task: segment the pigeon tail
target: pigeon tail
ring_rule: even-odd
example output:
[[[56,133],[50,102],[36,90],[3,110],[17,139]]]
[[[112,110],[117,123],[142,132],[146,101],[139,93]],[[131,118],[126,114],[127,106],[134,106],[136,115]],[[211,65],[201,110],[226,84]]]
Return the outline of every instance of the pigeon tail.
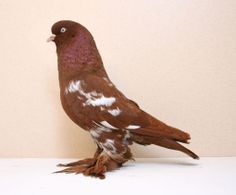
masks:
[[[144,145],[148,145],[153,144],[170,149],[175,150],[177,150],[183,152],[188,155],[194,159],[199,159],[198,155],[197,155],[190,150],[186,148],[179,143],[177,142],[188,143],[190,142],[188,141],[190,138],[189,134],[175,128],[169,127],[167,132],[167,128],[166,128],[162,131],[156,129],[156,131],[152,130],[154,129],[135,129],[137,130],[131,132],[132,138],[133,141],[139,144]]]

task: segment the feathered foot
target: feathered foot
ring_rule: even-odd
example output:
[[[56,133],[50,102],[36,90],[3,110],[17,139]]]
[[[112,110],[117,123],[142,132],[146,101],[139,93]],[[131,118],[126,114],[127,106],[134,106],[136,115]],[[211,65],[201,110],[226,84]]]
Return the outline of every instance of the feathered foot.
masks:
[[[97,155],[95,154],[94,158],[86,159],[75,162],[70,163],[66,164],[59,164],[59,166],[64,166],[69,167],[60,171],[54,172],[57,173],[73,173],[77,174],[82,173],[86,176],[93,176],[98,178],[103,179],[105,178],[105,174],[107,171],[111,171],[118,168],[122,166],[122,163],[114,160],[106,154],[104,153],[102,153]]]

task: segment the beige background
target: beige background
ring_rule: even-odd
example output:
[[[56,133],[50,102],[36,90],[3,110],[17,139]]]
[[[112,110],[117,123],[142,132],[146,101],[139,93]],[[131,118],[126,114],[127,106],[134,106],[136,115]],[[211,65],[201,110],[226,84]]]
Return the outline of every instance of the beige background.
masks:
[[[236,29],[236,0],[222,0],[151,0],[147,1],[127,0],[114,1],[106,0],[95,1],[89,0],[60,1],[56,0],[51,1],[43,0],[38,1],[24,0],[20,1],[6,0],[0,0],[0,6],[0,62],[1,66],[0,87],[1,92],[0,101],[0,157],[82,157],[92,155],[95,147],[89,135],[72,123],[64,113],[60,105],[59,98],[55,45],[46,43],[46,39],[51,35],[50,28],[53,23],[61,19],[69,19],[77,21],[86,26],[94,36],[108,72],[114,83],[130,98],[138,102],[143,109],[169,124],[187,130],[192,134],[192,141],[189,147],[202,156],[231,156],[236,155]],[[135,145],[132,148],[136,157],[142,157],[177,156],[182,154],[153,146],[143,147]]]

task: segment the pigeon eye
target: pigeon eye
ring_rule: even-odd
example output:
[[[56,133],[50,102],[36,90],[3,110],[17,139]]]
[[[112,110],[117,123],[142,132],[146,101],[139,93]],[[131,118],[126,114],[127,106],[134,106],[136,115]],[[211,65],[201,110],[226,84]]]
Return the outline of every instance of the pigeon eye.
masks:
[[[64,33],[67,29],[64,27],[63,26],[60,30],[61,33]]]

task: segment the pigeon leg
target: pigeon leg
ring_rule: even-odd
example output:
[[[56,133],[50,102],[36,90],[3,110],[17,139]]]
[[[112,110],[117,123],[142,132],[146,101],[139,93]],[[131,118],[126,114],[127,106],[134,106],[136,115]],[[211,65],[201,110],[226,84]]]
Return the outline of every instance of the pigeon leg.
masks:
[[[107,171],[111,171],[118,168],[122,166],[122,163],[120,163],[114,160],[109,156],[105,153],[101,153],[98,157],[96,162],[93,166],[89,167],[83,171],[83,174],[86,176],[92,176],[97,177],[101,179],[103,179],[105,178],[105,174]]]

